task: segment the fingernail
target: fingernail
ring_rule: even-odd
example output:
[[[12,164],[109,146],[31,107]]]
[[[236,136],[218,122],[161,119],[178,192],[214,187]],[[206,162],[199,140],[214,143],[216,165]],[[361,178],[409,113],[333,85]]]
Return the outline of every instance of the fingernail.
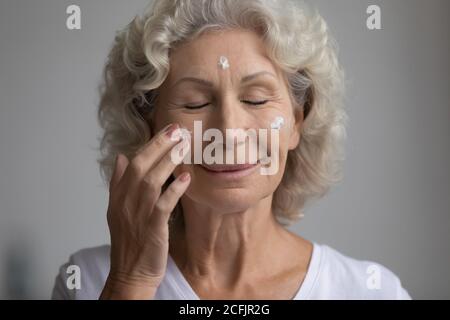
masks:
[[[173,124],[174,123],[171,123],[167,125],[162,129],[161,128],[160,132],[165,133],[170,129]]]
[[[179,132],[179,125],[177,124],[173,124],[167,129],[166,134],[166,136],[170,138],[171,140],[175,141],[179,140],[181,136]]]
[[[174,128],[176,124],[177,123],[173,123],[169,124],[165,127],[164,128],[162,131],[163,133],[168,134],[173,130],[176,128]]]
[[[187,172],[182,173],[179,177],[179,180],[183,182],[187,182],[190,178],[190,174]]]

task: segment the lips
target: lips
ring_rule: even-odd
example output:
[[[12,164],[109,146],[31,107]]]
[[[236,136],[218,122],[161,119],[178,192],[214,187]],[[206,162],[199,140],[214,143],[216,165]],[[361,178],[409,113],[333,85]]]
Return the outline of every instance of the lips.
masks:
[[[203,164],[201,166],[210,171],[217,172],[232,172],[245,170],[256,166],[258,164],[215,164],[211,165]]]

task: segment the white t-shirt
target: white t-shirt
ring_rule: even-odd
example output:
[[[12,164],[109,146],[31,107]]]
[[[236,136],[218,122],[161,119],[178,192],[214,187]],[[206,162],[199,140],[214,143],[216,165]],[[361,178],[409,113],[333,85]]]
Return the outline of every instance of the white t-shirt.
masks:
[[[294,297],[293,300],[316,299],[411,299],[407,291],[403,288],[399,279],[395,274],[380,264],[369,261],[363,261],[352,259],[325,245],[313,243],[313,251],[310,263],[304,280]],[[51,299],[98,299],[101,293],[109,271],[109,261],[110,245],[83,249],[71,255],[68,262],[60,267],[60,271],[56,279]],[[184,277],[169,254],[166,273],[156,293],[155,299],[164,299],[181,300],[186,299],[195,300],[199,298]],[[80,269],[81,287],[70,289],[66,285],[68,276],[72,275],[73,271],[66,272],[69,265],[77,265]]]

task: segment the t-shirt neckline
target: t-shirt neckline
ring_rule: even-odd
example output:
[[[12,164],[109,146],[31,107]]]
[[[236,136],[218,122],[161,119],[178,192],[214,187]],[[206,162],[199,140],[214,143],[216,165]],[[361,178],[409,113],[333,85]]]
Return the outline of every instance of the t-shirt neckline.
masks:
[[[320,268],[322,257],[322,251],[320,245],[312,241],[313,248],[310,260],[305,277],[299,289],[292,299],[295,300],[301,300],[308,299],[320,272]],[[173,259],[169,253],[168,258],[168,264],[167,268],[169,279],[172,280],[172,286],[179,295],[181,299],[192,300],[201,300],[185,278]]]

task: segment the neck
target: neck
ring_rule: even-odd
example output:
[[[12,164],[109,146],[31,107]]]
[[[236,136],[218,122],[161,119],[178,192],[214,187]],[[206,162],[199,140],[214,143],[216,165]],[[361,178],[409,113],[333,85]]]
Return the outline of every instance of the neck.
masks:
[[[271,208],[272,196],[260,200],[257,205],[242,211],[234,212],[219,212],[215,209],[202,206],[185,197],[182,198],[184,227],[175,227],[175,232],[170,244],[171,255],[183,271],[183,273],[191,278],[200,279],[213,279],[224,284],[230,284],[239,280],[243,274],[255,274],[259,267],[267,264],[267,259],[268,253],[276,252],[282,239],[286,232],[274,217]]]

